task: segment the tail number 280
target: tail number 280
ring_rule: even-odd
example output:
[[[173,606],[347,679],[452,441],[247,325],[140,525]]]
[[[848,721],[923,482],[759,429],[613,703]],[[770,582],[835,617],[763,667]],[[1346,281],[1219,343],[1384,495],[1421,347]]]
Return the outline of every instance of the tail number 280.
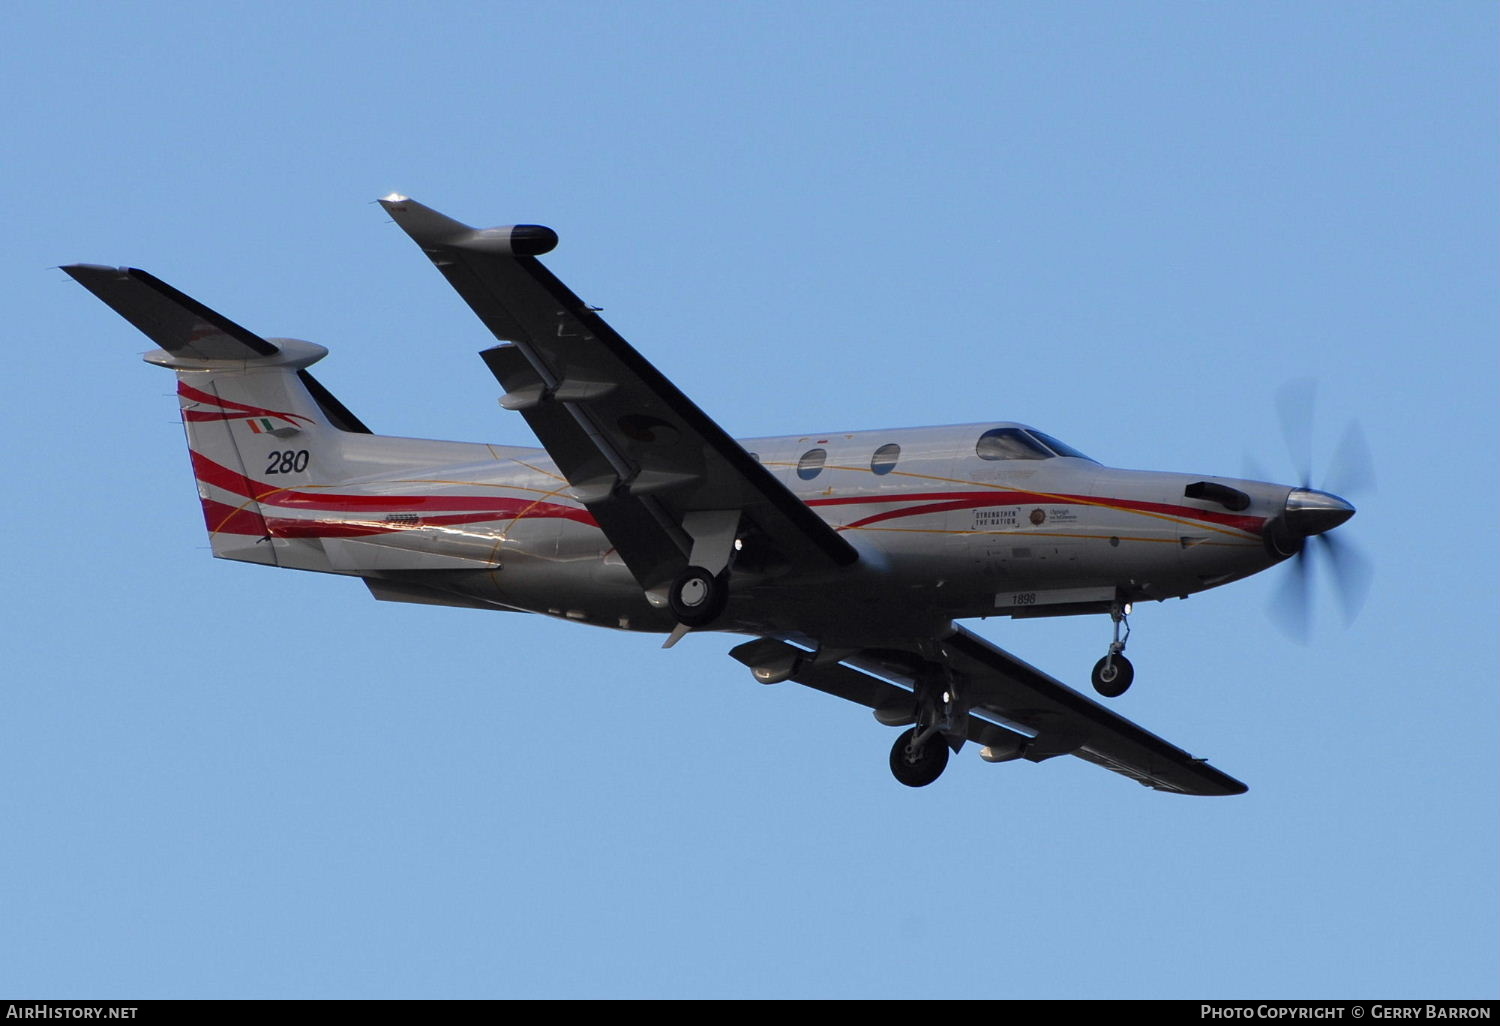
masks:
[[[265,471],[267,475],[278,474],[299,473],[305,471],[309,463],[309,452],[305,450],[288,450],[284,451],[273,451],[268,454],[268,463]]]

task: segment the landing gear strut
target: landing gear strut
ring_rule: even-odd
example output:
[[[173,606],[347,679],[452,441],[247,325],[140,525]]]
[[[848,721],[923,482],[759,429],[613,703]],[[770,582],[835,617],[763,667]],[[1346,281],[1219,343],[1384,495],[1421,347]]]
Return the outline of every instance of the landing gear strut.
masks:
[[[738,509],[725,510],[700,510],[687,513],[682,519],[681,532],[691,544],[686,553],[688,566],[667,587],[666,605],[680,627],[672,636],[672,643],[689,629],[708,627],[725,611],[729,594],[730,565],[740,543],[738,537],[741,514]]]
[[[1107,655],[1096,663],[1091,674],[1091,680],[1096,692],[1105,697],[1114,698],[1124,694],[1133,681],[1134,673],[1133,666],[1123,655],[1130,631],[1128,620],[1130,604],[1116,602],[1112,607],[1110,613],[1113,624],[1113,638]],[[1123,625],[1124,637],[1120,636]]]
[[[919,674],[915,684],[913,712],[916,724],[898,737],[890,753],[890,766],[893,774],[900,783],[910,787],[923,787],[935,781],[947,765],[950,751],[960,748],[967,734],[969,713],[967,704],[960,698],[958,681],[936,668],[930,668],[927,672]]]

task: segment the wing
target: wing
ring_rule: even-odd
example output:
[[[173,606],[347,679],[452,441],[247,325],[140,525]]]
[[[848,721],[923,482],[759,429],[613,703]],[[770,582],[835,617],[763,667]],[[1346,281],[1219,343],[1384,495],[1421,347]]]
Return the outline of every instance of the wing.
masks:
[[[850,545],[775,478],[535,258],[555,246],[556,234],[537,225],[475,230],[402,196],[380,201],[397,223],[414,239],[495,336],[506,344],[481,354],[505,390],[502,406],[519,410],[642,586],[649,589],[676,576],[690,561],[716,572],[724,566],[735,538],[756,546],[763,564],[813,571],[851,564],[858,556]]]
[[[866,650],[836,663],[820,665],[799,649],[775,639],[761,639],[736,647],[730,654],[751,668],[791,669],[791,680],[874,709],[878,720],[890,724],[912,723],[915,713],[915,693],[890,681],[912,681],[914,659],[940,667],[946,679],[954,681],[969,706],[966,738],[986,746],[985,758],[993,762],[1020,758],[1036,762],[1068,753],[1159,790],[1192,795],[1229,795],[1247,792],[1246,785],[1109,710],[967,630],[958,628],[922,655],[886,650]]]

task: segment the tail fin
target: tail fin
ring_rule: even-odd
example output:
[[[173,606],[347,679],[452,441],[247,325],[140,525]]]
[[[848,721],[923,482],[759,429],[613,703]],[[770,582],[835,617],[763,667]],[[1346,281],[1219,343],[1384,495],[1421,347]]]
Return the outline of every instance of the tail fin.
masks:
[[[161,347],[145,355],[146,361],[176,371],[183,422],[214,555],[224,558],[311,570],[333,570],[322,546],[310,539],[272,537],[262,499],[285,507],[308,486],[345,477],[342,439],[350,433],[369,434],[369,430],[305,370],[328,352],[324,347],[298,340],[261,338],[140,269],[76,265],[61,268]]]

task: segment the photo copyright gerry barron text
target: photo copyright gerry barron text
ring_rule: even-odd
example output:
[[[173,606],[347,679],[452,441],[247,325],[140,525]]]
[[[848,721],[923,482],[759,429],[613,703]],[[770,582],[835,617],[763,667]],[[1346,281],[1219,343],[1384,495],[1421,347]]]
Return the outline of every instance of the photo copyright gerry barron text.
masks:
[[[1382,1003],[1360,1002],[1347,1004],[1295,1003],[1271,1004],[1205,1003],[1200,1005],[1200,1019],[1371,1019],[1491,1019],[1492,1003]]]

